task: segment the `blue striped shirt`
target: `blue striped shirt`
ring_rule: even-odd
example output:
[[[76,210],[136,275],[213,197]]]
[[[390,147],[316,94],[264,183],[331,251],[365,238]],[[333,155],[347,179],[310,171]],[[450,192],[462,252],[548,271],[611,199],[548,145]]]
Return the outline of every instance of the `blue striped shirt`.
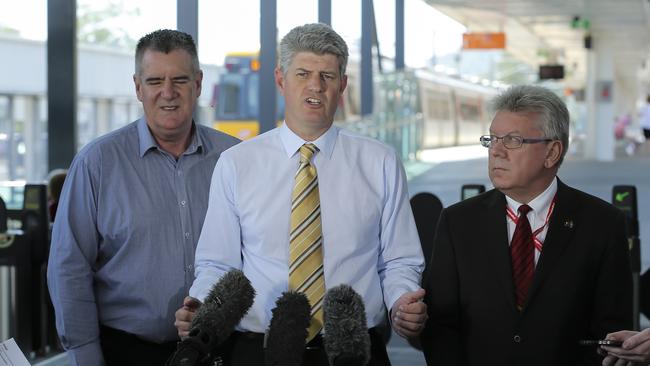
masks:
[[[63,345],[68,351],[72,364],[87,366],[104,364],[99,343],[99,324],[122,330],[157,343],[178,339],[174,325],[175,311],[180,307],[193,281],[194,252],[207,207],[210,181],[214,166],[222,151],[236,143],[236,139],[196,123],[190,145],[178,160],[157,146],[143,118],[97,139],[84,147],[74,159],[64,185],[53,230],[48,272],[48,283],[56,314],[56,325]]]

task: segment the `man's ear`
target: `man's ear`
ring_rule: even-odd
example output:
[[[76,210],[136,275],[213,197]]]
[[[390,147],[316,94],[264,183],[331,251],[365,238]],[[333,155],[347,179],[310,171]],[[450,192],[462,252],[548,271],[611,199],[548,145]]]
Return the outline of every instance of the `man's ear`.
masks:
[[[133,78],[137,99],[141,102],[142,102],[141,87],[141,83],[139,78],[137,74],[135,74],[134,73]]]
[[[562,155],[564,149],[561,141],[557,140],[553,140],[547,145],[546,158],[545,156],[544,167],[549,168],[556,166],[559,162]]]
[[[197,70],[199,71],[195,73],[195,80],[194,82],[196,83],[197,93],[196,97],[198,98],[201,94],[202,89],[203,71],[201,70]]]
[[[282,95],[284,96],[284,83],[285,79],[283,74],[279,67],[276,67],[274,72],[275,78],[275,83],[276,85],[279,89]]]

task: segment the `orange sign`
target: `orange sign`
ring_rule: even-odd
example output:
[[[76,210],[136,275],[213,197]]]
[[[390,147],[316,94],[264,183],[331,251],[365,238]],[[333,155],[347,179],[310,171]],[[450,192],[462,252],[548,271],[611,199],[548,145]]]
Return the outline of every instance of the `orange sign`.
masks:
[[[463,49],[504,49],[506,40],[505,33],[501,32],[495,33],[463,33]]]

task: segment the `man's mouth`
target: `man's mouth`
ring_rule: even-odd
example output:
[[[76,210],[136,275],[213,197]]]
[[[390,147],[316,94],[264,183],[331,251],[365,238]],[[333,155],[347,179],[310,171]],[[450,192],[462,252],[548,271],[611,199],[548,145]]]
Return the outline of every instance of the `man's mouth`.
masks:
[[[173,111],[177,109],[179,107],[177,106],[163,106],[160,108],[166,111]]]
[[[308,97],[308,98],[305,99],[306,102],[311,105],[321,105],[322,103],[322,101],[320,99]]]

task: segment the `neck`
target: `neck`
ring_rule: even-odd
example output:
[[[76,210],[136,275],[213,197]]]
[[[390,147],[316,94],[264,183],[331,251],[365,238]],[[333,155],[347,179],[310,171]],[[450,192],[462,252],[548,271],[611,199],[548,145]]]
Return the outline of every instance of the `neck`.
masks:
[[[535,184],[529,186],[524,189],[501,190],[501,192],[518,202],[523,204],[527,204],[529,203],[545,191],[556,177],[554,173],[551,177],[540,180]]]
[[[295,134],[304,140],[310,142],[317,140],[321,136],[331,128],[331,124],[324,128],[306,128],[297,124],[294,124],[288,121],[284,121],[289,129]]]
[[[191,141],[193,127],[188,130],[181,135],[169,136],[157,136],[153,134],[154,139],[160,148],[166,152],[172,155],[177,160],[185,152]]]

